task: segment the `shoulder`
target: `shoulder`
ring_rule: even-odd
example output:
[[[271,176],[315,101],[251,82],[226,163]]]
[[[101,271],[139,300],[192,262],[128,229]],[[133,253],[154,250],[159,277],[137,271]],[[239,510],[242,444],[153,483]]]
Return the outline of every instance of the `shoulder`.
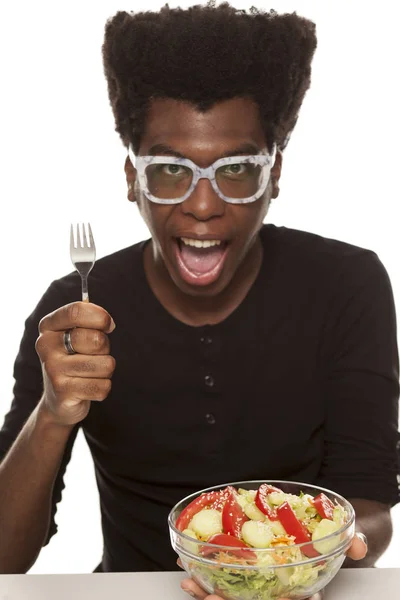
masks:
[[[387,278],[386,270],[375,252],[369,249],[360,247],[346,242],[328,238],[316,234],[284,227],[277,227],[273,225],[268,225],[263,227],[261,234],[266,252],[272,252],[282,267],[305,277],[316,277],[322,280],[326,278],[330,279],[343,279],[358,280],[378,276]]]

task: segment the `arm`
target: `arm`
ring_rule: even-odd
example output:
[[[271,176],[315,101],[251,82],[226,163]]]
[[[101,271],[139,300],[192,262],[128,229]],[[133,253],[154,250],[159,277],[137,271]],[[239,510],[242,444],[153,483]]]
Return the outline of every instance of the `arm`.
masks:
[[[344,567],[352,568],[359,567],[363,568],[372,567],[388,547],[392,536],[392,523],[390,513],[390,507],[382,503],[364,499],[355,498],[349,500],[355,509],[356,517],[356,530],[362,533],[367,537],[368,547],[368,552],[365,558],[357,561],[347,558],[344,564]]]
[[[114,360],[109,354],[109,341],[105,331],[110,332],[114,327],[110,316],[100,307],[87,303],[75,303],[63,307],[44,317],[40,323],[40,335],[36,343],[36,349],[42,364],[43,383],[40,376],[40,364],[35,354],[35,346],[31,333],[25,335],[15,367],[15,398],[0,435],[0,475],[0,573],[26,572],[35,561],[49,534],[52,512],[61,495],[62,475],[70,456],[73,443],[80,423],[88,414],[91,401],[103,401],[107,396],[111,386],[110,378],[114,369]],[[63,332],[67,329],[72,329],[72,342],[77,354],[69,355],[63,345]],[[38,379],[44,390],[42,398],[37,406]]]
[[[0,466],[0,573],[25,573],[34,563],[46,539],[50,523],[53,487],[72,427],[56,425],[50,420],[42,402],[31,415],[11,449]]]
[[[385,550],[390,542],[392,531],[390,508],[400,500],[397,476],[400,470],[398,451],[398,421],[399,373],[396,333],[396,319],[392,291],[386,271],[376,256],[365,252],[347,263],[348,272],[341,277],[341,284],[337,286],[327,321],[322,352],[325,368],[325,383],[324,396],[326,400],[325,449],[318,483],[323,487],[333,489],[351,500],[356,513],[356,530],[366,535],[369,547],[367,557],[360,561],[346,560],[345,567],[371,567]]]

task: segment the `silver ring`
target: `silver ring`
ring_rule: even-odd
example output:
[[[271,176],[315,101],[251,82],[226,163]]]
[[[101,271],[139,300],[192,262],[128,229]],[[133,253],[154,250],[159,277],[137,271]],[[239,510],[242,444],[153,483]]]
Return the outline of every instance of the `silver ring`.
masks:
[[[74,348],[72,344],[71,337],[71,329],[64,331],[63,341],[66,352],[70,355],[76,354],[77,353]]]

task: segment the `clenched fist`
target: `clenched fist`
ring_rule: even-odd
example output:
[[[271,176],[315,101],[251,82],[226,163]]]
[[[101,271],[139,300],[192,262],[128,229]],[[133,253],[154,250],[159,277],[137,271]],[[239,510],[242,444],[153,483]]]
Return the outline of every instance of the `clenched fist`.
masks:
[[[91,303],[77,302],[64,306],[43,318],[39,325],[39,337],[36,343],[36,350],[43,366],[44,394],[42,398],[42,407],[56,424],[71,426],[83,420],[87,415],[92,401],[103,401],[111,391],[111,379],[115,366],[115,359],[109,354],[110,348],[108,336],[115,328],[115,324],[111,316],[101,307]],[[72,345],[77,354],[68,354],[64,344],[64,334],[65,330],[70,330]]]

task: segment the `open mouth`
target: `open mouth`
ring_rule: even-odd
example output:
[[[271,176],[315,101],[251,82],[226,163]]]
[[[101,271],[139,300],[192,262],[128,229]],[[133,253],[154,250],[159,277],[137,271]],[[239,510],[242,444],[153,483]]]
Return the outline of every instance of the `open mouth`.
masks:
[[[229,244],[227,241],[219,240],[204,240],[182,237],[180,238],[175,238],[175,249],[178,267],[181,277],[188,283],[192,285],[199,285],[203,286],[212,284],[218,279],[224,266],[227,255]]]

